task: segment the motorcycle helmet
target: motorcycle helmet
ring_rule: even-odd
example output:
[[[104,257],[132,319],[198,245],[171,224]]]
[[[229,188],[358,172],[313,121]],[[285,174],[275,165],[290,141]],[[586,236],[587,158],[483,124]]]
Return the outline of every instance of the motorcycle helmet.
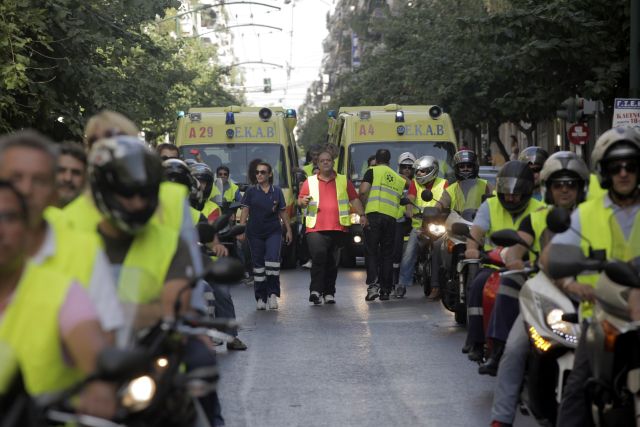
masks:
[[[99,140],[94,145],[89,156],[89,178],[91,190],[97,207],[101,213],[119,229],[129,234],[134,234],[140,231],[147,223],[154,213],[158,205],[158,197],[159,187],[163,177],[163,170],[160,158],[139,139],[131,136],[117,136],[113,138]],[[133,211],[126,209],[116,196],[128,198],[138,194],[148,202],[144,208]]]
[[[542,168],[545,162],[549,157],[548,151],[536,146],[532,146],[524,149],[520,154],[518,160],[530,166],[534,165],[538,166],[538,170]]]
[[[439,170],[439,166],[438,162],[436,158],[431,156],[422,156],[415,161],[413,165],[415,179],[420,185],[425,185],[433,181],[437,177]],[[426,175],[422,176],[416,176],[418,171],[426,172]]]
[[[414,155],[409,152],[405,152],[401,154],[400,155],[398,159],[398,165],[402,165],[405,164],[412,165],[415,163],[416,159]]]
[[[497,175],[496,182],[496,192],[501,205],[512,214],[520,213],[524,210],[532,196],[534,189],[534,176],[527,163],[519,161],[509,161],[503,165]],[[518,194],[521,196],[520,201],[516,203],[507,201],[505,197],[506,194]]]
[[[163,163],[165,178],[169,181],[181,184],[188,188],[190,204],[195,207],[199,203],[202,198],[198,182],[193,176],[189,168],[185,162],[179,159],[166,159]]]
[[[201,195],[201,199],[198,203],[198,206],[203,206],[195,209],[201,210],[204,206],[204,203],[210,198],[215,178],[214,179],[214,174],[207,164],[203,163],[195,163],[190,166],[191,173],[196,180],[200,182],[204,182],[205,186],[203,190]]]
[[[471,150],[461,150],[456,153],[453,158],[454,168],[454,172],[457,179],[461,180],[477,178],[479,171],[479,165],[476,153]],[[458,166],[463,164],[469,164],[473,165],[473,170],[469,171],[461,172]]]
[[[541,191],[544,202],[550,205],[554,203],[550,190],[551,182],[561,180],[578,180],[578,196],[577,203],[584,201],[588,188],[590,173],[588,168],[584,161],[574,153],[569,151],[560,151],[551,155],[546,161],[540,173]]]
[[[640,160],[640,131],[634,128],[613,128],[603,133],[597,140],[591,155],[591,160],[592,166],[596,173],[603,189],[609,189],[612,184],[611,177],[607,174],[605,165],[610,161],[624,159],[635,159]]]

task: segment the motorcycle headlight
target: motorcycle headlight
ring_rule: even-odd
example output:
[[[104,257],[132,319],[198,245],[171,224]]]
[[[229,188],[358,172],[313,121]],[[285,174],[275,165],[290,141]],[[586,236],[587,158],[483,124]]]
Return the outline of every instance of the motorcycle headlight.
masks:
[[[446,230],[444,225],[440,224],[430,223],[427,228],[429,233],[437,237],[438,237],[442,236],[445,232]]]
[[[555,334],[559,336],[563,339],[572,344],[577,344],[578,338],[578,334],[577,325],[563,320],[561,319],[564,314],[563,310],[557,308],[553,308],[546,313],[546,322],[553,332]]]
[[[140,411],[148,407],[152,400],[156,390],[156,385],[154,380],[148,376],[141,376],[129,382],[123,391],[121,401],[123,406],[133,411]]]
[[[359,224],[360,222],[360,215],[359,215],[356,213],[352,213],[350,216],[350,223],[353,224]]]

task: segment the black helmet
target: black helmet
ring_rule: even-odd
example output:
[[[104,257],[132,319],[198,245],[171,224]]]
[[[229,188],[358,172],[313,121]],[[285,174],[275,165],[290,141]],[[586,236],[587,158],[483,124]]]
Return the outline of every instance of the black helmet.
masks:
[[[190,166],[191,173],[194,178],[200,182],[204,182],[205,186],[201,196],[201,200],[198,204],[202,206],[196,209],[200,210],[204,207],[204,203],[210,198],[213,186],[214,180],[214,175],[212,171],[207,164],[203,163],[195,163]]]
[[[534,176],[527,163],[519,161],[509,161],[503,165],[497,175],[496,182],[496,191],[499,201],[506,210],[513,214],[517,214],[524,210],[532,196],[534,188]],[[505,200],[505,194],[517,194],[521,195],[521,200],[517,203],[510,203]]]
[[[454,168],[455,175],[458,180],[463,180],[468,179],[477,178],[479,171],[479,165],[476,153],[471,150],[461,150],[456,153],[453,158]],[[462,164],[473,164],[473,170],[470,172],[461,172],[458,167],[458,166]]]
[[[202,197],[197,180],[193,177],[189,168],[185,162],[179,159],[172,158],[165,160],[162,164],[164,168],[164,173],[167,181],[178,183],[186,186],[189,192],[189,196],[190,204],[195,207],[200,201]]]
[[[549,156],[549,153],[545,150],[539,147],[535,146],[531,146],[524,149],[519,155],[518,160],[523,162],[528,165],[537,165],[541,169]]]
[[[93,147],[89,156],[89,177],[92,193],[97,207],[104,216],[108,219],[119,229],[129,234],[133,234],[141,230],[147,223],[154,213],[158,205],[158,197],[159,187],[163,177],[163,170],[159,156],[144,145],[142,141],[135,137],[129,136],[117,136],[113,138],[100,140]],[[147,205],[142,209],[133,212],[125,209],[115,196],[119,195],[126,198],[138,194],[147,201]]]

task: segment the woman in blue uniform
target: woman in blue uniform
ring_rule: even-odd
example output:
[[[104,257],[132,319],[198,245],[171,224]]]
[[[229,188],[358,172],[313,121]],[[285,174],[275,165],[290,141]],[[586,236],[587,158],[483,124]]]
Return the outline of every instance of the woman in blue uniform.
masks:
[[[283,193],[279,187],[273,185],[273,175],[271,165],[265,162],[258,162],[255,166],[256,185],[248,187],[241,202],[242,208],[240,223],[247,225],[245,234],[248,241],[252,259],[254,279],[254,287],[258,310],[277,309],[280,292],[279,274],[280,270],[280,251],[282,243],[282,224],[286,227],[285,242],[290,245],[292,238],[292,234]]]

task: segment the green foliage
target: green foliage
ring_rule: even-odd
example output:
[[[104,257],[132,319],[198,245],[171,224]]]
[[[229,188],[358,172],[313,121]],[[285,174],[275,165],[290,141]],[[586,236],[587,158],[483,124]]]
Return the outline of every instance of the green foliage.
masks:
[[[364,54],[361,67],[340,76],[331,94],[334,105],[382,105],[393,102],[403,104],[439,104],[452,114],[456,127],[474,129],[478,123],[487,122],[492,128],[505,121],[534,123],[553,117],[560,102],[567,97],[575,95],[602,100],[609,106],[615,96],[625,95],[628,70],[629,13],[627,0],[597,1],[550,0],[542,2],[535,0],[488,1],[476,0],[419,0],[411,7],[404,7],[399,15],[391,16],[373,30],[381,35],[381,42]]]
[[[21,0],[0,0],[0,132],[25,127],[33,127],[58,139],[79,138],[88,117],[103,109],[112,109],[123,113],[143,128],[151,138],[175,129],[175,113],[192,105],[212,105],[239,101],[222,88],[215,48],[196,39],[174,39],[159,31],[154,22],[156,15],[163,16],[165,9],[177,6],[173,0]]]

